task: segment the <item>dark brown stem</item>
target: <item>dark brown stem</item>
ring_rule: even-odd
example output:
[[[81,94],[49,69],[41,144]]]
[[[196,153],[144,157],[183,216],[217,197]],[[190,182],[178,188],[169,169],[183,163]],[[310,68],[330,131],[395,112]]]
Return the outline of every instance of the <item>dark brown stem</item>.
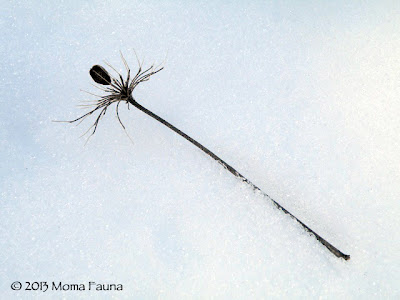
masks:
[[[259,191],[261,193],[271,201],[276,207],[284,212],[301,224],[304,229],[311,234],[332,253],[336,256],[343,259],[348,260],[350,259],[350,255],[345,254],[339,250],[315,232],[306,225],[286,209],[279,204],[266,193],[245,177],[234,168],[224,161],[211,151],[183,132],[165,120],[155,114],[141,105],[137,102],[131,97],[127,101],[146,114],[158,121],[178,134],[193,144],[215,160],[227,169],[231,173],[249,185],[255,190]]]

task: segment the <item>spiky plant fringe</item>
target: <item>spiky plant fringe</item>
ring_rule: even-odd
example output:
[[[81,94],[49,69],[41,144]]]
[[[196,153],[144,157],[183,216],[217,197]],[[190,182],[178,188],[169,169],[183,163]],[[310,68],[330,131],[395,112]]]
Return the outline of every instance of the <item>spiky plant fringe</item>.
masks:
[[[110,105],[116,102],[116,115],[120,124],[131,141],[134,142],[132,140],[126,131],[126,128],[122,122],[119,115],[119,106],[121,102],[126,102],[129,108],[130,100],[133,90],[141,83],[149,80],[151,76],[161,71],[165,67],[155,66],[153,64],[148,68],[144,70],[142,68],[142,64],[137,57],[139,68],[135,76],[131,79],[130,69],[124,57],[121,52],[121,58],[127,71],[127,76],[125,81],[121,74],[108,62],[104,62],[118,74],[118,78],[107,72],[108,78],[99,72],[94,71],[95,74],[109,85],[105,88],[93,84],[93,86],[108,94],[104,96],[97,95],[86,91],[83,91],[100,99],[91,102],[85,105],[81,105],[82,108],[89,108],[94,106],[95,108],[74,120],[68,121],[54,121],[59,122],[73,123],[78,122],[78,125],[89,116],[100,110],[100,112],[92,125],[82,136],[86,135],[93,127],[93,129],[86,142],[90,139],[91,136],[95,134],[100,120],[106,113]]]

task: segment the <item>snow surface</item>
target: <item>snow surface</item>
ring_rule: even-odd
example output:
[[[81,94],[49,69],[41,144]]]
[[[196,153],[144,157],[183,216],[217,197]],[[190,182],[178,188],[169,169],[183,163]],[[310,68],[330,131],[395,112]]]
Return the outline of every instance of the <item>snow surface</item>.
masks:
[[[1,207],[0,214],[0,298],[88,298],[179,299],[342,298],[399,298],[400,266],[400,175],[400,104],[399,1],[333,1],[237,2],[215,1],[76,1],[54,2],[2,1],[1,41],[0,186]],[[82,100],[95,99],[79,90],[95,91],[87,70],[105,59],[122,71],[119,50],[123,52],[134,71],[137,67],[133,49],[149,64],[166,60],[164,70],[136,89],[135,97],[140,103],[177,126],[219,155],[336,247],[352,256],[349,262],[336,258],[295,222],[186,141],[141,112],[121,106],[121,117],[134,141],[132,146],[111,109],[87,145],[81,136],[94,120],[86,121],[79,126],[50,122],[76,118],[84,112],[75,106]],[[122,283],[123,292],[11,291],[10,284],[16,280],[73,283]]]

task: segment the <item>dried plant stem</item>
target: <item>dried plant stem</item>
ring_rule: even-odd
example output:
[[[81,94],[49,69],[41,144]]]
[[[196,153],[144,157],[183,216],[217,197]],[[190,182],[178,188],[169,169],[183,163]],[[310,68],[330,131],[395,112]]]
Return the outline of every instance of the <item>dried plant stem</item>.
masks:
[[[200,149],[219,163],[227,169],[231,173],[249,185],[255,190],[260,192],[264,196],[270,200],[277,208],[281,210],[286,214],[287,214],[299,223],[305,230],[311,234],[332,253],[336,256],[343,259],[348,260],[350,259],[350,255],[345,254],[339,250],[315,232],[306,225],[286,209],[264,192],[258,187],[234,168],[216,155],[211,151],[183,132],[168,122],[144,107],[134,100],[134,99],[131,95],[128,99],[128,102],[149,116],[153,118],[178,134],[187,140]]]

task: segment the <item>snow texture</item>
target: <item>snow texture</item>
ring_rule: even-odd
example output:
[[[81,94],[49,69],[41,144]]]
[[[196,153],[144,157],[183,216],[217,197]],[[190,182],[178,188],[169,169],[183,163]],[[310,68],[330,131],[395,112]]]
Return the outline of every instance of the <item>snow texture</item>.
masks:
[[[399,1],[283,1],[235,1],[72,1],[56,2],[2,1],[1,38],[0,185],[0,252],[0,299],[61,298],[178,299],[345,298],[399,298],[400,266],[400,175],[400,106]],[[336,258],[296,223],[188,142],[138,110],[120,105],[120,116],[135,144],[126,137],[111,108],[88,144],[80,137],[95,119],[85,121],[79,126],[50,121],[74,119],[85,112],[76,106],[83,100],[96,99],[79,89],[96,92],[88,73],[91,66],[107,60],[119,70],[124,71],[119,54],[121,49],[133,70],[138,69],[133,48],[147,65],[165,60],[165,69],[137,88],[134,95],[138,102],[167,120],[219,155],[319,234],[352,258],[348,261]],[[122,283],[122,292],[71,291],[12,291],[10,286],[13,281],[41,281],[71,283]]]

